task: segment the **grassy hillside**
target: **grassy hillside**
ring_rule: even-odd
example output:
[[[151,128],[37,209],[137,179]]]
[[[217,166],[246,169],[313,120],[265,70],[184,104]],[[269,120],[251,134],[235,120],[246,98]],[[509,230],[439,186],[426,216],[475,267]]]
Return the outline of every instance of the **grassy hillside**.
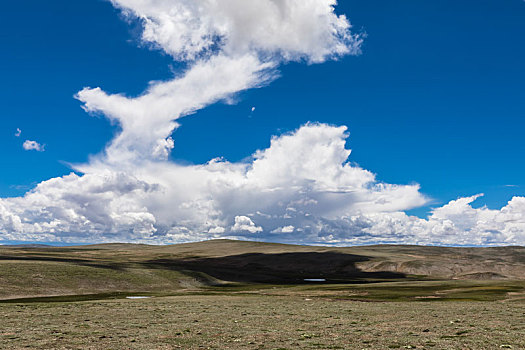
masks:
[[[315,288],[331,295],[338,295],[336,285],[366,285],[366,296],[379,298],[395,286],[398,297],[436,296],[439,291],[466,288],[477,288],[478,294],[504,295],[521,292],[524,283],[515,281],[525,280],[525,247],[479,248],[456,248],[405,246],[375,246],[340,248],[302,246],[221,240],[196,243],[162,246],[123,244],[109,244],[61,248],[51,247],[18,247],[0,246],[0,299],[47,296],[111,293],[152,293],[171,294],[192,291],[215,292],[276,287],[309,289],[304,279],[326,279],[322,289],[315,283]],[[416,291],[410,284],[417,283]]]

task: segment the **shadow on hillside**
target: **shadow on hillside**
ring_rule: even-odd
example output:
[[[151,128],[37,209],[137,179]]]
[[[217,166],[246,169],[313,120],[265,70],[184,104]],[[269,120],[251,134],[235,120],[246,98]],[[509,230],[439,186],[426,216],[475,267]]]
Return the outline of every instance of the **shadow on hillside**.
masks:
[[[304,279],[325,279],[327,283],[363,283],[381,280],[393,280],[406,278],[405,274],[387,271],[373,272],[361,271],[355,263],[369,261],[369,257],[333,252],[302,252],[294,253],[269,254],[253,253],[212,258],[170,259],[160,259],[147,261],[142,264],[150,268],[177,270],[187,270],[195,272],[202,272],[220,280],[238,282],[247,282],[281,284],[297,284],[310,283]]]
[[[124,267],[119,264],[113,263],[103,263],[85,259],[72,258],[52,257],[35,255],[37,256],[20,256],[4,255],[0,255],[0,261],[4,260],[23,261],[32,261],[36,262],[41,261],[47,262],[68,263],[83,266],[115,270],[122,270]]]

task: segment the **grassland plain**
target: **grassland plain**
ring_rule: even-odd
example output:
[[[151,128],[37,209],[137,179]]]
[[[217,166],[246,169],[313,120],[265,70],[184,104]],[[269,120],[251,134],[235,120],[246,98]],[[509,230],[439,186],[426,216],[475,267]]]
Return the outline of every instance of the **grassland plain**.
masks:
[[[479,349],[525,349],[525,303],[516,301],[506,302],[428,302],[363,302],[312,296],[306,299],[302,294],[276,295],[264,295],[253,293],[238,295],[186,295],[134,300],[123,299],[75,302],[4,304],[0,306],[1,327],[0,342],[2,349],[278,349]]]
[[[369,349],[525,349],[525,247],[484,248],[449,248],[402,246],[382,246],[339,248],[295,246],[223,240],[161,247],[120,244],[62,248],[36,247],[0,247],[0,349]],[[305,279],[327,280],[323,283],[305,283]],[[131,296],[148,296],[148,299],[125,299]]]

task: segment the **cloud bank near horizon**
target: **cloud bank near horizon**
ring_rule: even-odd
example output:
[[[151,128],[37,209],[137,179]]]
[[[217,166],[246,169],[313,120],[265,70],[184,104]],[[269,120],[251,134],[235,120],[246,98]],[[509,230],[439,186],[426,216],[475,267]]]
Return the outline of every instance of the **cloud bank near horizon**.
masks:
[[[175,243],[215,238],[228,238],[322,244],[408,243],[413,244],[480,245],[525,244],[525,197],[515,197],[502,210],[475,209],[470,205],[478,196],[457,199],[433,211],[426,220],[407,215],[406,211],[429,203],[417,184],[405,185],[386,184],[377,180],[374,174],[348,161],[351,151],[345,147],[348,136],[347,127],[309,123],[290,133],[273,137],[269,148],[257,151],[249,161],[233,163],[222,159],[214,159],[199,165],[178,165],[167,160],[174,145],[172,134],[178,126],[177,119],[219,101],[227,101],[238,92],[268,84],[277,77],[279,65],[292,61],[316,64],[350,54],[359,54],[362,37],[351,32],[351,25],[346,17],[335,13],[336,0],[260,0],[248,2],[241,0],[110,0],[131,20],[138,20],[143,26],[143,42],[172,56],[174,60],[187,62],[187,70],[168,81],[154,82],[141,96],[129,97],[123,94],[108,94],[100,88],[84,88],[76,96],[88,113],[101,113],[120,127],[120,131],[101,154],[92,157],[89,163],[74,166],[82,175],[72,174],[42,182],[22,197],[0,199],[0,240],[68,242],[82,243],[103,242]]]

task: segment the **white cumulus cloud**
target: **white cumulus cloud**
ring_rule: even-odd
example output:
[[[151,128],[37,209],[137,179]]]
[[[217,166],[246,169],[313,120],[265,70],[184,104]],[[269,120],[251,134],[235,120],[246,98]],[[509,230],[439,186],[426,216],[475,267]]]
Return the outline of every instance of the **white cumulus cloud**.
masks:
[[[27,140],[23,143],[22,147],[27,151],[34,150],[39,152],[43,152],[45,150],[45,146],[35,141]]]
[[[233,227],[232,228],[232,232],[241,232],[256,233],[261,232],[263,231],[262,227],[256,226],[254,222],[249,217],[245,216],[236,216],[235,219],[235,223]]]
[[[314,64],[350,53],[358,53],[362,38],[350,32],[351,27],[346,17],[335,15],[335,0],[219,0],[188,1],[184,0],[111,0],[115,6],[122,9],[129,19],[140,21],[144,28],[142,39],[178,59],[188,61],[189,67],[184,73],[167,82],[155,83],[143,95],[132,98],[121,94],[111,95],[98,88],[85,88],[77,94],[77,98],[84,103],[84,109],[89,112],[100,112],[121,126],[122,131],[112,142],[105,152],[104,161],[110,163],[132,162],[137,158],[153,159],[166,159],[173,146],[170,135],[178,125],[176,120],[217,101],[227,99],[237,92],[266,84],[277,76],[276,69],[280,63],[292,60],[305,60]]]
[[[248,52],[252,52],[267,58],[277,56],[285,60],[293,60],[304,59],[311,62],[321,62],[328,58],[359,51],[360,37],[350,33],[350,23],[344,15],[335,15],[336,0],[201,0],[197,1],[179,0],[111,0],[115,6],[121,8],[133,19],[137,18],[141,20],[144,26],[142,39],[171,54],[174,58],[182,60],[194,60],[203,56],[212,55],[218,50],[228,56],[242,56]]]
[[[427,200],[416,185],[394,185],[378,182],[373,174],[347,161],[350,151],[345,148],[346,128],[319,124],[308,124],[291,133],[274,137],[269,148],[256,152],[249,162],[232,163],[217,159],[201,165],[184,166],[163,161],[146,161],[125,172],[105,164],[104,169],[92,167],[90,172],[81,176],[73,174],[43,182],[23,197],[0,199],[0,232],[6,232],[1,238],[21,240],[51,240],[69,242],[131,241],[169,243],[223,237],[245,239],[258,239],[288,242],[332,244],[359,244],[383,242],[389,243],[482,245],[521,244],[525,241],[525,198],[515,197],[502,210],[475,209],[470,205],[478,196],[457,199],[433,211],[428,220],[406,215],[404,211],[424,204]]]
[[[290,225],[289,226],[281,227],[278,228],[270,232],[273,233],[290,233],[294,232],[295,228],[294,226]]]
[[[345,145],[349,136],[346,126],[309,123],[290,133],[274,136],[269,147],[256,152],[246,161],[233,163],[219,158],[197,165],[180,165],[167,160],[174,145],[173,134],[180,118],[221,100],[227,100],[240,91],[265,85],[277,77],[279,65],[293,60],[316,63],[359,52],[361,38],[353,33],[346,17],[335,14],[336,0],[111,0],[131,20],[138,20],[143,26],[143,41],[187,63],[187,69],[168,81],[154,83],[141,95],[110,94],[99,88],[84,88],[76,96],[87,112],[102,114],[120,126],[120,130],[104,151],[86,163],[74,166],[76,173],[44,181],[20,198],[0,198],[0,240],[56,241],[61,242],[118,242],[172,243],[223,237],[302,243],[340,244],[389,243],[492,245],[507,244],[525,244],[525,197],[515,197],[501,210],[475,209],[470,204],[479,197],[460,198],[434,210],[427,219],[406,215],[406,211],[429,203],[417,184],[389,184],[378,181],[375,174],[350,162],[351,152]],[[43,150],[43,146],[33,141],[29,149]]]

